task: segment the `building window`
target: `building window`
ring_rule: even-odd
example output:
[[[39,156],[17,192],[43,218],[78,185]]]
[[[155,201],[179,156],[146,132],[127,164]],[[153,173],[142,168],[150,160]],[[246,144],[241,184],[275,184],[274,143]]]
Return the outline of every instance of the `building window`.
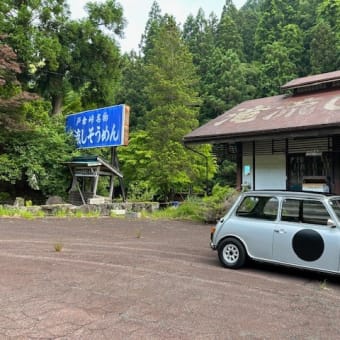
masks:
[[[308,156],[305,154],[297,154],[289,155],[288,162],[288,189],[290,190],[301,191],[303,182],[305,177],[320,177],[322,176],[326,178],[328,183],[326,184],[330,185],[330,181],[332,172],[332,159],[329,153],[324,152],[322,155],[316,156]]]

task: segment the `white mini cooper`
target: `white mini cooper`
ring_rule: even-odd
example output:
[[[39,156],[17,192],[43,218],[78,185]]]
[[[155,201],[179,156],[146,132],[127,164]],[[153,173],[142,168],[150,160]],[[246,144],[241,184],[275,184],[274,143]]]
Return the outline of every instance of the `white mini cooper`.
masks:
[[[226,267],[235,269],[242,267],[248,257],[255,260],[274,263],[333,273],[340,273],[340,196],[318,193],[278,191],[249,191],[241,194],[233,206],[211,231],[211,248],[217,251],[220,262]]]

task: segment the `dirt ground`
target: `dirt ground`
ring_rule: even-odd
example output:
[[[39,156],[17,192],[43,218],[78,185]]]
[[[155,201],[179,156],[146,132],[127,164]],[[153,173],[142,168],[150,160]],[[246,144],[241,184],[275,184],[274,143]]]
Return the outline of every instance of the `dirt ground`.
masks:
[[[259,264],[250,264],[246,268],[235,271],[221,268],[216,255],[209,247],[209,236],[210,226],[190,222],[117,219],[107,218],[79,219],[63,219],[47,218],[34,220],[12,219],[0,219],[0,339],[336,339],[340,338],[340,278]],[[54,251],[57,244],[64,245],[61,252]]]

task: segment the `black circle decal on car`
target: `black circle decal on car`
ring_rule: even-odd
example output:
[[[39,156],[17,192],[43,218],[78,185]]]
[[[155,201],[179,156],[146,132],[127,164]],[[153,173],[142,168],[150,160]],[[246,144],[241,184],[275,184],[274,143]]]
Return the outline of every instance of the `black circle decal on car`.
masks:
[[[293,238],[292,243],[293,249],[297,256],[303,260],[308,261],[314,261],[320,258],[323,253],[324,249],[324,242],[320,234],[314,230],[308,229],[303,229],[296,233]]]

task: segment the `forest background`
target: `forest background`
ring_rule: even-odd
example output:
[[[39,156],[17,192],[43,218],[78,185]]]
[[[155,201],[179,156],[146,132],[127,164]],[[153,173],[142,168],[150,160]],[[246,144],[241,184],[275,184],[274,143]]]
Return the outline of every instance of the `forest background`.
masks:
[[[340,0],[249,0],[238,10],[231,0],[226,1],[219,19],[213,12],[207,16],[201,9],[196,15],[190,15],[182,26],[178,25],[175,18],[162,12],[156,0],[152,5],[138,51],[121,54],[117,40],[123,34],[126,21],[121,5],[115,0],[98,3],[90,2],[86,5],[87,17],[77,20],[72,19],[66,0],[2,0],[0,6],[0,203],[9,201],[18,195],[39,204],[51,195],[59,195],[66,198],[71,179],[70,171],[61,163],[84,153],[76,149],[74,141],[65,132],[65,117],[71,113],[123,103],[131,106],[129,146],[119,147],[118,154],[129,199],[155,199],[167,201],[182,193],[203,195],[214,187],[235,186],[235,163],[224,158],[210,145],[195,146],[194,151],[185,147],[181,141],[187,133],[245,100],[279,94],[281,85],[294,78],[332,71],[340,69]],[[109,159],[109,148],[85,150]],[[104,194],[107,189],[105,183],[98,190]]]

